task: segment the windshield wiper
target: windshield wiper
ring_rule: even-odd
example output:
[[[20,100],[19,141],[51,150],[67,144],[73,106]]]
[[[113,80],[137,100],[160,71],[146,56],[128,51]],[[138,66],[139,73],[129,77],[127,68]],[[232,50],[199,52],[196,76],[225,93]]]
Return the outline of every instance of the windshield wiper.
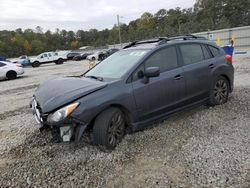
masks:
[[[102,77],[92,76],[86,76],[86,78],[90,78],[95,79],[99,81],[103,81],[103,78]]]

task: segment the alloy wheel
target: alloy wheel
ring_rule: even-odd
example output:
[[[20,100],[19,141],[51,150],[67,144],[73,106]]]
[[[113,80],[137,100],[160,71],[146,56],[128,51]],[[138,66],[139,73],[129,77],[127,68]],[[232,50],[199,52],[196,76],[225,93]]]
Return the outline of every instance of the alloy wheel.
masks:
[[[214,88],[214,97],[218,104],[222,104],[226,102],[228,97],[228,85],[225,80],[221,79],[217,81]]]
[[[108,132],[108,141],[111,146],[116,146],[116,144],[120,142],[124,134],[125,123],[124,120],[123,116],[120,112],[116,112],[112,117],[109,127]]]

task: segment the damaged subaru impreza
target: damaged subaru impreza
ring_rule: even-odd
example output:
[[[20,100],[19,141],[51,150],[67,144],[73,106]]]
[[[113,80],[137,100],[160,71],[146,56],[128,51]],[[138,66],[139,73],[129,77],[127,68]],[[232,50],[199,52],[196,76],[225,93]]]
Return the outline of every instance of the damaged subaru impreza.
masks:
[[[161,38],[148,41],[134,42],[109,57],[79,77],[66,77],[49,80],[40,85],[35,92],[32,99],[31,104],[35,118],[39,124],[41,129],[47,128],[51,130],[53,136],[59,142],[74,142],[79,143],[84,133],[90,133],[94,143],[107,149],[114,149],[124,136],[126,132],[141,130],[146,126],[162,120],[170,115],[179,111],[203,104],[218,105],[224,104],[228,99],[229,93],[233,91],[234,70],[230,57],[226,56],[222,49],[218,48],[214,43],[199,37],[189,35],[187,36],[172,38]]]

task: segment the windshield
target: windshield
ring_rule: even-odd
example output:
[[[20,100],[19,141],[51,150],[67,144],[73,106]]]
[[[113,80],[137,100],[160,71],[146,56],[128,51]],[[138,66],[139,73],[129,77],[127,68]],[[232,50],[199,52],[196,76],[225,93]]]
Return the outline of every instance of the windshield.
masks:
[[[112,55],[103,61],[88,72],[85,75],[85,77],[94,77],[109,78],[113,78],[115,79],[120,78],[125,75],[125,73],[131,69],[148,51],[146,50],[124,50],[116,53]]]

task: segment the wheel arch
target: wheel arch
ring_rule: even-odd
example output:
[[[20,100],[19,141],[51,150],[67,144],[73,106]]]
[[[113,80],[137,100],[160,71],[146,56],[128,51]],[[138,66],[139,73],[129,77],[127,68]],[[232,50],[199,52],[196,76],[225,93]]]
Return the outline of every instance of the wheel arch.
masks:
[[[120,104],[110,104],[104,108],[97,113],[91,120],[88,126],[88,129],[92,129],[94,125],[94,123],[97,117],[103,112],[108,109],[114,107],[112,108],[117,108],[121,110],[125,116],[126,126],[127,128],[131,126],[132,119],[131,112],[124,106]]]
[[[230,90],[231,93],[232,91],[232,85],[230,84],[232,84],[229,77],[225,74],[221,74],[220,76],[224,77],[228,82]]]

